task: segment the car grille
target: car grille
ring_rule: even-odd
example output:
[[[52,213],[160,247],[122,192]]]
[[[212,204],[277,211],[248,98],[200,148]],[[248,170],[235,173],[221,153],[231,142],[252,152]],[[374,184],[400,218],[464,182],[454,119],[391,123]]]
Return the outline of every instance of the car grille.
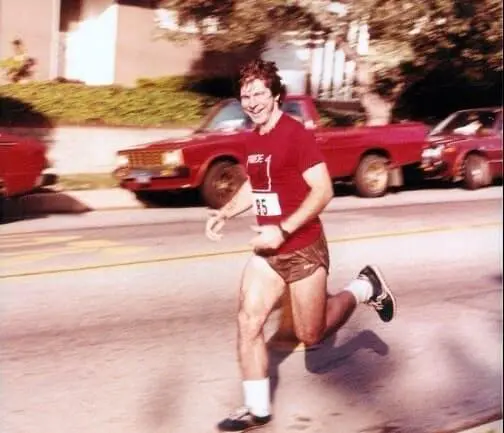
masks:
[[[158,167],[162,165],[162,153],[158,151],[137,151],[125,153],[128,157],[130,167],[140,167],[145,168],[154,167]]]

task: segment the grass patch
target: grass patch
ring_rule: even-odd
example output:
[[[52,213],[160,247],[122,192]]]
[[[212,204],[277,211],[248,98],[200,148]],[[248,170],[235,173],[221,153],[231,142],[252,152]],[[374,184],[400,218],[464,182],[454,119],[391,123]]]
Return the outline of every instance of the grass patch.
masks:
[[[85,173],[83,174],[59,175],[56,186],[64,190],[81,190],[104,189],[118,187],[118,181],[109,173]]]

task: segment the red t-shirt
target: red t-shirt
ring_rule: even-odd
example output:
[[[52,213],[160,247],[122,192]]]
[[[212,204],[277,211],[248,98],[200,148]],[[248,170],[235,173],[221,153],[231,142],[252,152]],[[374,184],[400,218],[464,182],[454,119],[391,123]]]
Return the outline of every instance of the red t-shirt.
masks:
[[[283,113],[274,128],[266,134],[262,135],[254,131],[246,147],[247,161],[246,165],[254,196],[253,210],[256,214],[258,225],[278,224],[298,209],[310,190],[302,175],[308,168],[325,161],[322,153],[315,140],[313,132],[308,130],[299,122]],[[322,228],[320,219],[316,217],[301,227],[284,242],[276,253],[285,253],[300,249],[309,245],[316,241],[320,236]]]

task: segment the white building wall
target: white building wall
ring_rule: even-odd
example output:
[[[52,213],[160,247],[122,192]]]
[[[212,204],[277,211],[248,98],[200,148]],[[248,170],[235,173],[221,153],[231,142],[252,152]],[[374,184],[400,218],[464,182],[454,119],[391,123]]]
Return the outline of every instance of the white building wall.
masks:
[[[80,23],[67,34],[66,49],[65,78],[80,80],[90,85],[114,84],[115,72],[115,57],[117,33],[118,6],[111,0],[84,0],[83,5],[83,11]]]
[[[311,73],[311,94],[317,98],[319,89],[322,97],[329,97],[332,91],[332,97],[339,99],[351,99],[355,68],[355,62],[347,60],[342,50],[336,49],[334,40],[322,41],[317,41],[311,53],[311,63],[310,59],[310,50],[307,46],[307,41],[297,40],[291,38],[289,43],[272,40],[263,55],[264,60],[275,61],[280,69],[280,73],[290,93],[304,93],[307,73]],[[357,53],[365,56],[368,52],[369,35],[367,25],[352,25],[349,32],[349,42],[355,45]]]

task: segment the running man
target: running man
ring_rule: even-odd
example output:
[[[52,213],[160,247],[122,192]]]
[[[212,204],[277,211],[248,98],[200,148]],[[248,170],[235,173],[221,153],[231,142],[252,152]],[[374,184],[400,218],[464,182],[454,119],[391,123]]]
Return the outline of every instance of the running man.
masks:
[[[240,288],[238,320],[238,355],[243,383],[244,406],[218,424],[218,430],[225,432],[242,432],[268,424],[271,420],[270,385],[268,375],[268,356],[263,330],[266,320],[286,289],[290,289],[295,334],[308,348],[342,327],[360,303],[372,305],[382,320],[388,322],[394,317],[395,300],[378,269],[367,265],[346,288],[334,296],[328,297],[326,289],[329,267],[328,247],[319,215],[333,197],[333,188],[326,164],[312,132],[306,130],[302,124],[282,112],[281,107],[284,87],[274,62],[255,60],[240,70],[240,98],[243,109],[256,126],[246,148],[246,166],[248,178],[232,199],[219,210],[211,211],[206,224],[206,236],[215,241],[222,239],[222,230],[227,220],[253,207],[257,216],[257,225],[252,228],[257,234],[249,241],[254,251],[244,270]]]

